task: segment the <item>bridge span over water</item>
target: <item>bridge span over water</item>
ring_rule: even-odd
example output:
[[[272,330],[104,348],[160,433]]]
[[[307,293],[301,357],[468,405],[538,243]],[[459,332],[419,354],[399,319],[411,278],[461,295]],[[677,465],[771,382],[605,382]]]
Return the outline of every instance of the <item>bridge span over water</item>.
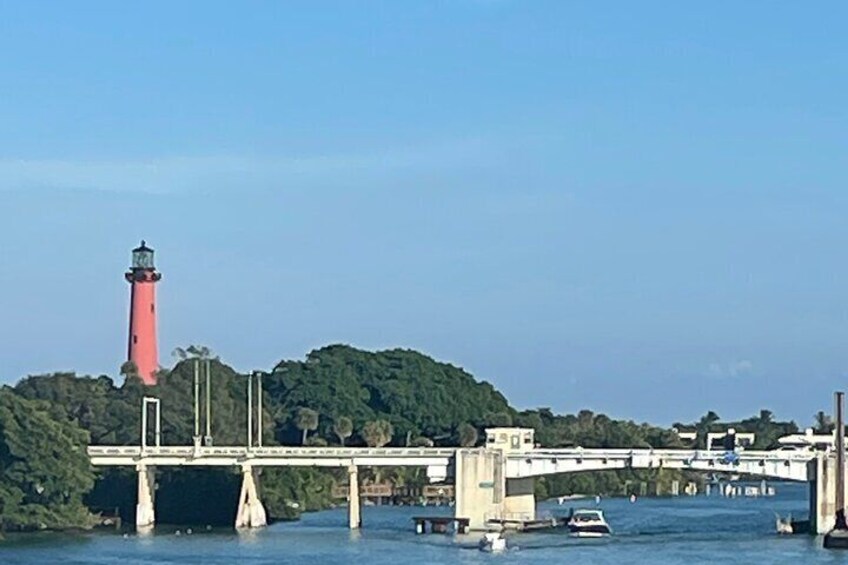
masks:
[[[241,469],[243,480],[235,527],[260,527],[267,523],[260,497],[258,469],[265,467],[315,467],[347,469],[349,476],[349,526],[357,529],[361,524],[358,471],[360,467],[424,467],[431,482],[451,480],[455,485],[457,517],[469,518],[471,528],[485,528],[487,519],[508,517],[529,520],[535,519],[534,478],[552,474],[621,469],[671,469],[707,472],[723,472],[780,480],[807,481],[811,483],[811,515],[827,523],[833,480],[832,465],[827,455],[810,451],[750,451],[728,452],[712,450],[663,449],[547,449],[535,447],[532,430],[513,428],[489,429],[486,446],[478,448],[430,448],[394,447],[372,448],[332,447],[160,446],[90,446],[88,454],[94,467],[133,466],[138,472],[137,526],[144,527],[154,524],[155,471],[156,467],[227,467]]]
[[[330,468],[367,467],[426,467],[432,483],[445,480],[458,452],[485,452],[487,449],[433,448],[256,447],[225,446],[215,447],[170,446],[147,447],[132,446],[90,446],[87,451],[94,466],[169,466],[270,467],[326,467]],[[618,469],[657,469],[661,468],[711,472],[730,472],[766,478],[808,482],[809,462],[815,458],[815,453],[807,451],[742,451],[731,456],[723,451],[671,449],[534,449],[516,453],[502,452],[506,478],[513,479],[544,476],[553,474]]]

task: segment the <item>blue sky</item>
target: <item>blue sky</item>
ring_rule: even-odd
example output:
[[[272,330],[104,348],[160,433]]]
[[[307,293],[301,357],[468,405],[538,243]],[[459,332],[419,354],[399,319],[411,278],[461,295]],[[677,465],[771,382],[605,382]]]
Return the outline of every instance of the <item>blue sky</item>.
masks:
[[[830,408],[832,391],[848,383],[847,153],[848,45],[843,26],[848,10],[840,3],[713,2],[708,4],[485,1],[419,2],[69,3],[0,1],[0,200],[3,267],[0,271],[0,382],[54,369],[115,375],[125,353],[128,288],[122,277],[132,248],[144,237],[158,252],[162,361],[174,347],[202,342],[240,370],[270,366],[281,358],[301,358],[312,348],[337,341],[365,348],[410,347],[464,367],[502,389],[516,406],[572,411],[583,408],[659,423],[695,419],[711,408],[729,419],[767,408],[808,425],[815,410]]]

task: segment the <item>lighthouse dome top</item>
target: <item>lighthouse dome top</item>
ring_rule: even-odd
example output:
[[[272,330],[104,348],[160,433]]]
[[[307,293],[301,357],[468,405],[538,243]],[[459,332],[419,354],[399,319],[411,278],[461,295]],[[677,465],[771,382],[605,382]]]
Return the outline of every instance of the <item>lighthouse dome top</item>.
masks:
[[[132,269],[154,269],[154,250],[146,245],[146,241],[142,240],[140,246],[132,250]]]
[[[133,252],[137,252],[146,251],[152,252],[154,251],[152,248],[148,247],[145,240],[141,240],[139,247],[133,249]]]

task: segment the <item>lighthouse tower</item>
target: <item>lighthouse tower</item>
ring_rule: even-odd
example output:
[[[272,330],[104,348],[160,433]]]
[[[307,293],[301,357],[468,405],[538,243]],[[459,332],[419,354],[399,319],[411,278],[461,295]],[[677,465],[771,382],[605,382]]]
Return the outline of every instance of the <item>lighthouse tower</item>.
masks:
[[[140,377],[145,384],[150,385],[156,384],[156,372],[159,368],[156,332],[156,309],[155,288],[162,275],[156,271],[154,264],[154,251],[142,241],[140,246],[132,250],[132,266],[124,276],[131,285],[131,296],[128,349],[128,360],[134,363]]]

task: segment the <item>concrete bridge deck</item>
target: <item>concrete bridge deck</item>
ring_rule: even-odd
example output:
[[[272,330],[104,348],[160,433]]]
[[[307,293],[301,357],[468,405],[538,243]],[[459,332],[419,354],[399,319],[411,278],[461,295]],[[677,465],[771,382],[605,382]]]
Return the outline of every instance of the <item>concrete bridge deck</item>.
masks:
[[[816,453],[809,451],[739,451],[730,456],[725,451],[709,450],[662,449],[575,449],[535,449],[519,455],[506,456],[506,476],[510,478],[537,477],[551,474],[626,468],[643,469],[659,468],[711,472],[730,472],[785,480],[808,481],[808,463],[816,458]]]
[[[292,466],[311,467],[347,467],[351,465],[366,466],[410,466],[423,467],[438,466],[447,467],[456,452],[456,448],[388,448],[294,447],[284,446],[248,448],[241,446],[202,447],[184,446],[90,446],[87,452],[94,466],[131,466],[142,464],[157,466],[240,466],[263,467]]]
[[[170,466],[239,468],[243,476],[236,527],[261,527],[267,522],[260,496],[258,468],[267,467],[307,467],[344,468],[348,471],[350,528],[361,526],[359,467],[424,467],[431,482],[440,482],[452,477],[455,488],[455,516],[470,520],[472,529],[486,528],[487,518],[519,514],[533,520],[535,514],[534,478],[552,474],[621,469],[670,469],[707,472],[721,472],[775,479],[811,482],[811,511],[819,531],[825,527],[832,493],[832,457],[825,453],[809,451],[736,451],[676,449],[546,449],[534,447],[532,430],[512,429],[498,431],[498,440],[477,448],[437,448],[385,447],[379,448],[333,447],[160,446],[90,446],[87,451],[92,464],[99,467],[132,466],[138,471],[137,527],[145,527],[154,524],[156,468]]]
[[[94,466],[206,466],[299,467],[400,466],[427,467],[433,480],[443,479],[447,468],[453,461],[459,448],[356,448],[334,447],[253,447],[226,446],[214,447],[173,446],[146,447],[133,446],[90,446],[87,452]],[[732,472],[785,480],[808,481],[808,462],[815,459],[815,453],[807,451],[740,451],[730,460],[723,451],[671,449],[534,449],[518,454],[504,454],[506,478],[538,477],[551,474],[631,468],[640,469],[661,468],[713,472]]]

